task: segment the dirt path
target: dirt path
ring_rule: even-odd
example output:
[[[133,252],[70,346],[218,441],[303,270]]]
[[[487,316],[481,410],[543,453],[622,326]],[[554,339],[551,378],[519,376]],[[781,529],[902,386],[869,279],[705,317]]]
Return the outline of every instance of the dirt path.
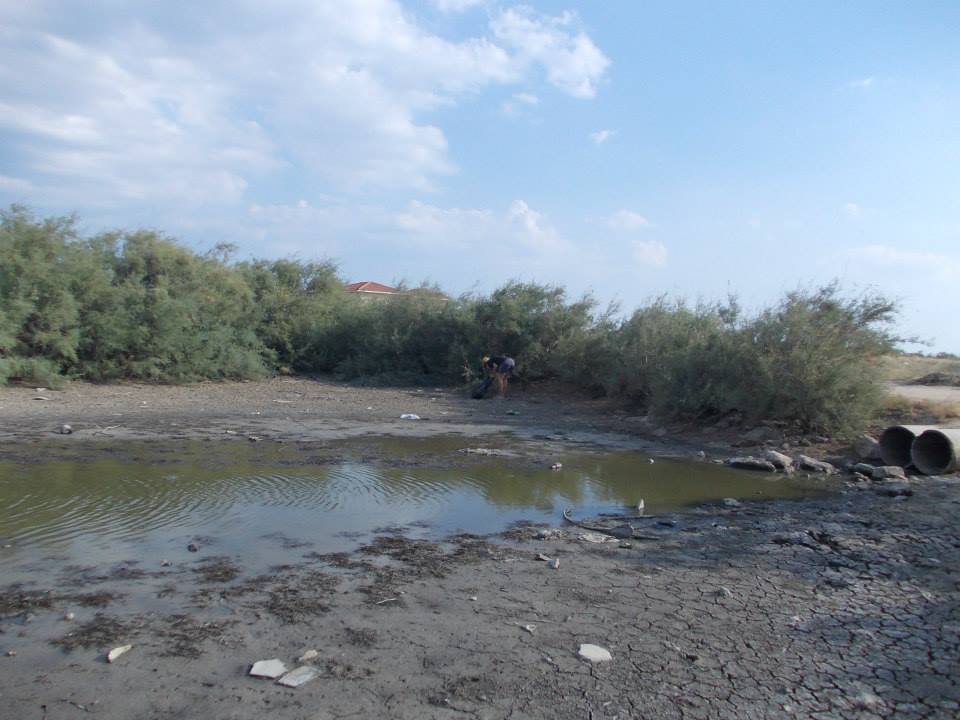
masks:
[[[107,567],[69,567],[53,556],[39,563],[35,582],[15,588],[0,582],[0,699],[5,717],[28,718],[429,718],[948,718],[960,715],[960,480],[929,478],[899,489],[880,484],[853,484],[829,499],[708,507],[650,522],[651,540],[597,545],[578,540],[578,531],[523,527],[492,537],[459,536],[436,544],[386,532],[353,554],[318,555],[291,542],[287,561],[264,575],[247,574],[240,559],[183,551],[167,561],[139,557]],[[501,432],[582,434],[615,444],[656,442],[637,432],[643,423],[605,405],[520,393],[502,403],[476,403],[448,391],[363,390],[303,380],[282,379],[261,383],[172,388],[75,386],[59,393],[20,388],[0,390],[0,450],[22,455],[42,440],[68,443],[179,436],[231,439],[230,433],[309,441],[360,433]],[[255,660],[279,658],[290,667],[310,648],[318,678],[293,690],[245,674]],[[577,656],[585,642],[610,650],[610,662],[592,663]],[[105,651],[129,642],[134,648],[111,665],[104,661]],[[53,433],[65,421],[76,429],[70,436]],[[417,413],[423,421],[400,421],[400,413]],[[541,555],[560,560],[557,570],[537,558]],[[664,444],[665,450],[696,446],[688,442]]]

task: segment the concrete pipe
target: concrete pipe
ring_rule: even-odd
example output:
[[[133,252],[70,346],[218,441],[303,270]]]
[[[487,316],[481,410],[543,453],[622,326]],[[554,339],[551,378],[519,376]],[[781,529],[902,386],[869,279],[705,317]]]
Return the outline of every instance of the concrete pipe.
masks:
[[[926,475],[937,475],[949,473],[959,468],[957,451],[960,446],[960,429],[928,429],[917,436],[912,445],[911,454],[913,463],[920,472]]]
[[[937,429],[933,426],[907,425],[897,425],[886,428],[879,439],[881,458],[884,464],[903,467],[907,467],[912,463],[911,450],[912,445],[917,436],[928,430]]]

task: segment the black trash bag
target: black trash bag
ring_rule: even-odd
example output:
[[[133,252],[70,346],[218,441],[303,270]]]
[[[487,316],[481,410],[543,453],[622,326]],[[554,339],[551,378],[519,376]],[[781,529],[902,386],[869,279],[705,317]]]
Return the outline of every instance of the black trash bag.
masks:
[[[472,395],[473,399],[483,399],[487,392],[493,381],[493,377],[488,377],[480,383],[474,391]]]

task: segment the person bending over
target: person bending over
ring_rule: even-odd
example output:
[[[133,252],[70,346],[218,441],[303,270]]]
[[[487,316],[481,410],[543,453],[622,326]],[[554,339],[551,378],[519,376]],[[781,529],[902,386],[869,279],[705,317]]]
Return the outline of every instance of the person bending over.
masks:
[[[483,366],[485,371],[490,374],[494,381],[495,392],[493,397],[504,397],[506,392],[509,379],[516,367],[515,361],[511,357],[497,355],[483,358]]]

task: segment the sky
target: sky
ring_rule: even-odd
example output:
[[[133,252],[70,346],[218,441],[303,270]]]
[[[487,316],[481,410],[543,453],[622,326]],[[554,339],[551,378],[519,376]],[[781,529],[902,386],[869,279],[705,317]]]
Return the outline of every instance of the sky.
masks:
[[[238,246],[237,258],[333,259],[345,280],[436,284],[449,293],[487,293],[511,279],[562,285],[573,299],[586,292],[627,312],[660,295],[711,302],[736,294],[747,311],[773,305],[787,292],[839,281],[849,297],[876,292],[901,302],[897,332],[927,341],[908,350],[960,352],[960,1],[782,1],[778,2],[407,0],[210,0],[204,2],[0,0],[0,206],[21,203],[38,215],[76,213],[85,234],[114,228],[158,230],[199,251],[227,241]]]

